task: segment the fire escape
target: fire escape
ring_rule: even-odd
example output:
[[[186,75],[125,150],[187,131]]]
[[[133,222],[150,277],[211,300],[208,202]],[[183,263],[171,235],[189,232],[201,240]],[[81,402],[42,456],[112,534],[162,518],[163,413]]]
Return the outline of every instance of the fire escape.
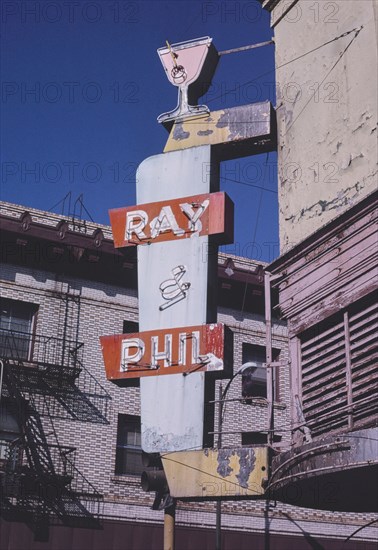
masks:
[[[5,520],[26,522],[39,540],[45,540],[48,535],[48,526],[54,524],[74,527],[101,528],[100,519],[103,497],[75,466],[75,448],[60,445],[53,421],[55,417],[95,423],[107,423],[107,412],[110,396],[106,391],[83,365],[83,344],[66,338],[72,331],[73,308],[79,308],[80,298],[67,293],[62,296],[65,311],[64,320],[63,339],[13,330],[0,329],[1,402],[3,415],[8,415],[19,428],[17,436],[0,442],[1,515]]]

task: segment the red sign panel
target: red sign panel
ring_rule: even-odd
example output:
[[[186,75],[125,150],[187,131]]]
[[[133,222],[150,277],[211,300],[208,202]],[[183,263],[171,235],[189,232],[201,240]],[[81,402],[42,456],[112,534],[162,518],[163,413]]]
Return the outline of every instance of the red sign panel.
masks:
[[[109,211],[115,247],[124,247],[155,242],[185,239],[194,235],[219,235],[219,241],[225,244],[233,242],[233,202],[224,192],[205,194],[129,207],[114,209]]]
[[[231,331],[222,324],[208,324],[204,325],[167,329],[162,329],[137,333],[104,336],[100,337],[107,378],[120,385],[126,385],[127,380],[144,376],[153,376],[204,371],[209,372],[221,372],[223,376],[232,356]]]

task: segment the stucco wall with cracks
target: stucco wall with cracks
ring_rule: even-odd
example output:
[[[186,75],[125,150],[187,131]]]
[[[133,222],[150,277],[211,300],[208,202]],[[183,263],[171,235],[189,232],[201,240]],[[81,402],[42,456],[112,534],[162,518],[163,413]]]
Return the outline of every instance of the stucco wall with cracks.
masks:
[[[266,8],[273,7],[271,24],[275,31],[276,55],[279,184],[281,253],[286,251],[377,188],[377,32],[378,4],[372,0],[340,0],[336,2],[299,0],[295,2],[264,3]]]

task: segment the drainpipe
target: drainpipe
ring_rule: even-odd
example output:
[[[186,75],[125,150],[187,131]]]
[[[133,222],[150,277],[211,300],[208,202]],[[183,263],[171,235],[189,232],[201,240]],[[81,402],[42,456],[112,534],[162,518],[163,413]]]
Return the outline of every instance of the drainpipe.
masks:
[[[265,270],[264,277],[264,285],[265,307],[266,338],[266,357],[267,379],[267,393],[268,409],[267,413],[268,419],[268,444],[272,446],[273,440],[274,417],[273,412],[273,401],[274,397],[273,386],[273,372],[271,364],[272,362],[272,347],[271,314],[271,274]]]
[[[3,379],[4,367],[4,363],[1,359],[0,361],[1,368],[0,381],[0,402],[1,400],[2,393]]]
[[[219,390],[219,396],[218,419],[218,432],[219,430],[217,445],[218,449],[220,449],[222,445],[222,428],[223,406],[223,397],[224,399],[223,392],[222,383],[220,383]],[[220,498],[216,503],[216,539],[215,550],[221,550],[221,505],[222,503]]]

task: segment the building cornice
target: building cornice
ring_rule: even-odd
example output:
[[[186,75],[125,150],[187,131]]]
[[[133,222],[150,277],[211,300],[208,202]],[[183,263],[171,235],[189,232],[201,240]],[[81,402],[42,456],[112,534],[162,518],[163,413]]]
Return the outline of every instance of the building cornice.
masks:
[[[62,216],[9,203],[0,203],[1,257],[3,263],[12,263],[38,269],[67,274],[85,279],[97,279],[110,284],[120,284],[129,288],[137,288],[137,260],[136,247],[128,247],[124,249],[114,248],[110,226],[75,220],[66,216]],[[219,253],[218,258],[218,272],[221,301],[227,307],[238,309],[242,302],[247,310],[251,308],[263,309],[264,263],[241,257]]]

